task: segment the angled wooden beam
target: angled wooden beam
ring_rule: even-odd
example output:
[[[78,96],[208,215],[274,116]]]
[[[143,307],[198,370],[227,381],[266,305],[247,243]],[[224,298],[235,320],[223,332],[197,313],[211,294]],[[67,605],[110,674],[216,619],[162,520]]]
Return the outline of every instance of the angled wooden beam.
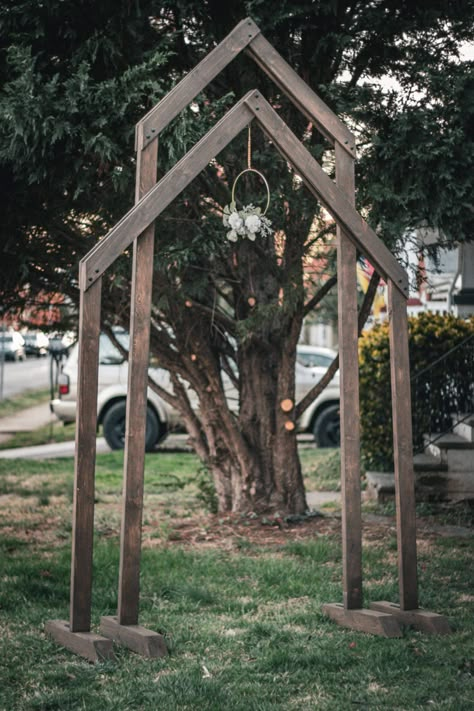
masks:
[[[80,289],[87,290],[103,273],[158,216],[197,176],[219,152],[253,120],[253,114],[247,107],[246,100],[256,92],[251,92],[244,97],[195,145],[158,183],[153,189],[149,191],[80,262]]]
[[[408,295],[408,279],[405,271],[388,249],[350,203],[341,189],[333,182],[294,134],[260,93],[255,92],[245,100],[246,104],[254,114],[256,119],[277,149],[296,170],[308,188],[328,210],[357,246],[369,259],[386,280],[390,279],[406,299]]]
[[[154,107],[143,117],[136,127],[136,144],[144,147],[158,137],[159,133],[244,49],[258,65],[288,97],[293,103],[319,130],[332,144],[338,143],[351,155],[355,156],[355,139],[353,134],[337,116],[317,95],[292,68],[263,36],[259,28],[251,18],[245,18],[229,34]]]
[[[161,181],[140,200],[108,234],[104,239],[95,246],[81,262],[80,271],[80,289],[88,289],[131,243],[204,168],[212,157],[217,154],[255,117],[277,149],[301,176],[308,188],[321,201],[359,248],[370,260],[386,280],[391,279],[396,287],[406,298],[408,294],[408,281],[406,273],[391,253],[353,207],[340,189],[329,177],[259,92],[254,90],[245,96],[163,177]]]
[[[145,115],[137,125],[136,129],[137,143],[141,140],[143,147],[155,139],[164,128],[231,62],[260,32],[259,28],[251,18],[246,18],[239,23],[206,57],[177,84],[168,94]]]
[[[262,34],[258,34],[250,43],[245,51],[289,98],[302,114],[315,124],[318,129],[332,144],[338,144],[354,158],[356,150],[354,135],[338,117],[281,56]]]

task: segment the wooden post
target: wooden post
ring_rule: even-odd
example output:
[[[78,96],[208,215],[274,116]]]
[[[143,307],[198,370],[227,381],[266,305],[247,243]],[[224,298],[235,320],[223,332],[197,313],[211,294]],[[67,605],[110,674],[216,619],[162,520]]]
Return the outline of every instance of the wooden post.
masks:
[[[338,272],[338,325],[339,351],[340,389],[341,465],[342,514],[343,579],[343,599],[345,609],[357,609],[362,607],[362,543],[360,464],[358,341],[357,288],[356,262],[357,256],[355,246],[344,231],[338,225],[337,229],[338,243],[337,268]],[[354,205],[354,159],[336,143],[336,182]]]
[[[70,627],[72,632],[90,631],[91,610],[93,538],[95,471],[97,424],[97,407],[101,290],[102,279],[98,279],[88,290],[81,290],[80,307],[78,371],[76,430],[75,477],[73,508]]]
[[[385,601],[380,601],[370,604],[374,610],[393,614],[400,622],[430,634],[448,634],[452,631],[445,616],[418,608],[416,525],[416,506],[413,461],[412,426],[408,329],[406,299],[390,280],[388,286],[388,297],[389,305],[392,406],[397,530],[399,588],[400,605]]]
[[[404,610],[416,609],[418,605],[417,580],[416,519],[412,434],[410,374],[408,343],[408,329],[406,301],[400,292],[389,281],[388,292],[390,327],[390,345],[393,433],[395,478],[397,522],[398,560],[399,575],[400,607]]]
[[[146,427],[147,389],[153,271],[154,245],[154,222],[133,243],[133,272],[132,277],[130,335],[124,471],[118,612],[119,623],[125,625],[134,625],[138,624],[139,582],[143,496],[144,462]],[[138,153],[136,203],[156,182],[158,141],[156,140]]]
[[[134,241],[133,252],[129,359],[128,368],[128,388],[126,412],[126,425],[120,556],[118,603],[117,617],[102,617],[101,622],[101,633],[146,657],[156,657],[166,655],[167,651],[163,637],[138,625],[139,607],[139,588],[144,479],[147,396],[154,248],[154,222]],[[137,158],[137,176],[135,202],[137,202],[156,184],[158,139],[142,148],[144,135],[140,134]]]
[[[95,473],[97,416],[97,402],[101,293],[101,281],[100,277],[86,290],[82,284],[80,298],[79,346],[76,428],[75,473],[74,486],[71,573],[70,610],[70,622],[55,620],[47,623],[46,631],[61,644],[92,661],[105,658],[114,659],[111,640],[90,632],[91,622],[91,611]]]
[[[347,234],[338,224],[337,228],[338,244],[337,264],[338,274],[338,321],[340,388],[341,467],[342,513],[343,589],[343,606],[337,603],[323,605],[323,611],[340,625],[386,637],[400,637],[401,631],[398,622],[391,614],[383,611],[374,616],[374,610],[363,609],[362,580],[362,532],[360,466],[360,416],[359,393],[358,343],[357,277],[356,272],[357,249]],[[354,158],[336,142],[335,148],[337,184],[346,195],[349,202],[354,205]]]

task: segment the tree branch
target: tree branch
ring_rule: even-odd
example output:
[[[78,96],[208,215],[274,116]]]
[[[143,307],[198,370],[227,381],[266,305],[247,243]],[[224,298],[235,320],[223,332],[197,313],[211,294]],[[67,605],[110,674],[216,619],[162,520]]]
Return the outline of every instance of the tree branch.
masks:
[[[304,309],[304,316],[307,316],[324,297],[337,282],[337,274],[331,276],[312,298],[305,304]]]
[[[297,420],[307,408],[320,394],[332,379],[339,368],[339,352],[320,380],[308,392],[295,407],[295,414]],[[358,335],[360,336],[370,312],[376,292],[380,277],[378,273],[374,271],[373,273],[358,316]]]
[[[152,390],[171,406],[176,408],[178,400],[177,397],[172,394],[154,381],[152,377],[148,373],[148,384]],[[111,326],[104,324],[103,330],[117,349],[122,357],[128,362],[129,358],[129,352],[119,341],[116,337]]]

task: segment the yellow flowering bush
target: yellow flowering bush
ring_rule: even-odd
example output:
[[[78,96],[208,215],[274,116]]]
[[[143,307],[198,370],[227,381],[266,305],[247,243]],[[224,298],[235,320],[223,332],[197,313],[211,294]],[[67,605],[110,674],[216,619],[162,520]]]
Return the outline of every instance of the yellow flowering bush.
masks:
[[[409,343],[412,386],[412,414],[415,451],[421,449],[424,433],[445,431],[450,426],[451,414],[472,406],[474,394],[473,360],[474,342],[470,340],[471,348],[461,348],[430,368],[433,363],[474,334],[474,316],[466,320],[453,315],[425,312],[416,317],[409,317]],[[359,342],[361,427],[362,457],[366,470],[393,471],[393,451],[390,372],[389,325],[385,322],[364,333]]]

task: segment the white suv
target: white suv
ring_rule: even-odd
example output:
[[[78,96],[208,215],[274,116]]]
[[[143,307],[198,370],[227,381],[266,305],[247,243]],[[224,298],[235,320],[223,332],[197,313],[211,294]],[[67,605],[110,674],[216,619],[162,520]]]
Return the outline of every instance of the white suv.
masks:
[[[127,394],[128,365],[106,335],[101,333],[99,351],[98,426],[102,425],[105,439],[112,449],[120,449],[124,447],[126,398]],[[339,446],[339,378],[337,374],[327,387],[303,414],[298,423],[299,430],[312,433],[319,447]],[[296,380],[296,396],[297,402],[320,379],[335,356],[335,352],[329,349],[303,345],[297,347]],[[169,431],[182,427],[179,413],[149,388],[147,392],[147,410],[146,449],[151,452]],[[59,394],[50,404],[55,415],[64,422],[74,422],[76,415],[78,356],[78,344],[72,348],[71,353],[58,378]],[[150,367],[150,374],[155,381],[166,389],[171,389],[169,373],[163,369]],[[116,330],[115,335],[128,349],[128,334],[122,330]]]

